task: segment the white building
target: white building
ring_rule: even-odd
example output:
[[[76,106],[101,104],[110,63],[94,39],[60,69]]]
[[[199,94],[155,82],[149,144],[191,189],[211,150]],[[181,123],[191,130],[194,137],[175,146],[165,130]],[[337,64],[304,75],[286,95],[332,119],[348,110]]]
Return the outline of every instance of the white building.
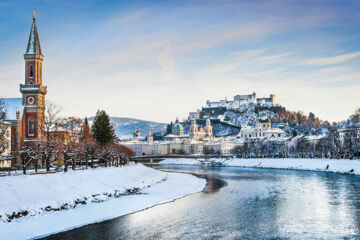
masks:
[[[135,155],[138,156],[142,155],[143,151],[142,153],[142,146],[143,142],[139,141],[127,141],[129,142],[124,142],[120,143],[130,148],[134,151]]]
[[[269,98],[264,97],[259,99],[254,91],[252,94],[244,95],[238,95],[234,96],[234,99],[228,101],[227,98],[223,99],[222,100],[213,102],[207,101],[205,107],[209,108],[222,107],[237,109],[241,107],[239,106],[246,105],[250,105],[250,104],[259,106],[264,107],[269,107],[278,106],[275,102],[275,96],[274,94],[270,94]]]
[[[188,119],[191,121],[197,119],[201,118],[200,117],[200,111],[199,110],[196,112],[190,112],[189,115]]]
[[[11,166],[11,156],[10,158],[11,150],[11,123],[10,123],[3,121],[0,120],[0,169],[3,168],[10,168]]]
[[[341,142],[341,144],[344,144],[344,141],[347,134],[352,134],[350,133],[356,132],[358,137],[360,137],[360,127],[349,127],[345,128],[342,128],[338,129],[339,137],[339,138]]]
[[[167,144],[165,143],[159,143],[156,142],[152,143],[144,143],[142,146],[142,151],[143,155],[166,155],[167,153]]]
[[[282,138],[286,137],[286,134],[282,129],[278,128],[272,128],[271,125],[271,120],[263,121],[258,120],[255,127],[251,127],[246,125],[243,125],[240,131],[239,136],[240,138],[245,139],[250,139],[271,138]]]

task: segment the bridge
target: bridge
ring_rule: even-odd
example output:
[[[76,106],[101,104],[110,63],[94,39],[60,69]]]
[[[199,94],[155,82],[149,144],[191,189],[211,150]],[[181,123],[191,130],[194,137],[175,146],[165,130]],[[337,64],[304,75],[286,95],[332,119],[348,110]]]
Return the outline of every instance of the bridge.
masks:
[[[145,162],[150,162],[150,158],[151,160],[152,158],[153,162],[159,162],[163,160],[165,159],[163,158],[196,158],[194,159],[201,158],[206,158],[211,156],[201,155],[194,155],[176,154],[169,154],[167,155],[145,155],[135,156],[130,159],[134,161]]]

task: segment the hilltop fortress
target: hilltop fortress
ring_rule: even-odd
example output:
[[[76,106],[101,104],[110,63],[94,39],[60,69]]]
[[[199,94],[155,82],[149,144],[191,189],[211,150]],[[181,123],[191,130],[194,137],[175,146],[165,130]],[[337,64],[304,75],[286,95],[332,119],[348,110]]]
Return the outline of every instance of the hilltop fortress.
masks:
[[[227,98],[212,102],[208,100],[201,110],[197,110],[196,112],[189,112],[189,120],[207,119],[208,118],[214,119],[219,119],[226,122],[233,117],[231,112],[239,113],[243,113],[249,110],[256,111],[256,113],[260,113],[261,117],[264,117],[264,114],[270,116],[270,112],[277,113],[286,109],[275,102],[275,94],[270,94],[269,97],[257,97],[256,92],[251,93],[253,94],[239,95],[234,96],[233,100],[227,100]],[[246,123],[249,119],[243,119]],[[255,119],[253,119],[253,123],[255,124]],[[234,124],[240,126],[240,123]]]
[[[210,102],[209,99],[206,103],[206,107],[210,108],[217,107],[224,107],[234,109],[238,109],[239,107],[243,105],[247,105],[251,104],[262,107],[271,107],[276,106],[275,101],[275,95],[271,94],[268,98],[264,97],[265,98],[258,98],[255,92],[251,93],[253,94],[245,95],[236,95],[232,101],[228,101],[226,97],[225,99],[215,102]]]

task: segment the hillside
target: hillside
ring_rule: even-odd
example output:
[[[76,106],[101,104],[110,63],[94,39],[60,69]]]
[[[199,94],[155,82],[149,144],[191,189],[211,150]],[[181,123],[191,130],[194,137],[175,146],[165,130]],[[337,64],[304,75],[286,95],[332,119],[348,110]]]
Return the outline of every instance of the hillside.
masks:
[[[305,134],[309,133],[316,134],[320,131],[321,127],[325,125],[330,125],[326,122],[322,121],[311,112],[307,117],[302,111],[295,112],[286,110],[286,108],[275,102],[275,95],[273,94],[268,98],[259,98],[255,93],[248,95],[236,95],[233,100],[224,99],[214,102],[207,101],[205,106],[196,112],[191,112],[188,119],[181,124],[183,124],[185,133],[188,133],[192,119],[196,119],[198,126],[203,128],[206,119],[210,119],[213,127],[213,132],[216,137],[225,136],[238,134],[242,126],[245,125],[255,127],[256,121],[259,120],[265,121],[270,119],[272,127],[281,128],[290,135]]]
[[[134,131],[137,129],[139,129],[141,133],[141,136],[147,136],[148,132],[150,131],[153,133],[161,133],[165,132],[166,128],[166,123],[161,123],[150,121],[141,120],[133,118],[132,118],[110,117],[110,122],[114,125],[115,131],[116,136],[120,138],[121,137],[125,137],[132,136]],[[91,124],[94,117],[90,117],[89,120],[90,124]]]

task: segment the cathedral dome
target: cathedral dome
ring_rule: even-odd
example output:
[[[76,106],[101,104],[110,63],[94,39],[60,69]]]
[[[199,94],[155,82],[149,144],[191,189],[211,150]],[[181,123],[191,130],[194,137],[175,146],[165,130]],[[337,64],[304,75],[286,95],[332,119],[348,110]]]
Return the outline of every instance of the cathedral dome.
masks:
[[[179,123],[177,123],[172,126],[172,130],[183,130],[183,125]]]

